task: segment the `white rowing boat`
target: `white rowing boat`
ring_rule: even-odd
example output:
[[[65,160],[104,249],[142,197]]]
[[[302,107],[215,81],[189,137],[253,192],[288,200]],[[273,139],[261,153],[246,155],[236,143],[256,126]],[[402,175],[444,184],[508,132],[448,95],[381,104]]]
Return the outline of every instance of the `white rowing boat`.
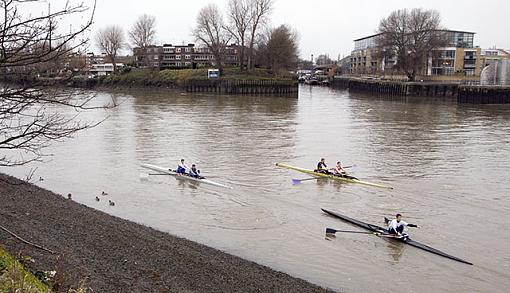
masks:
[[[220,187],[231,189],[233,189],[232,187],[206,179],[202,179],[193,177],[186,175],[180,174],[175,172],[175,170],[158,166],[150,164],[142,164],[141,166],[148,169],[170,175],[178,179],[188,180],[192,181],[199,182],[215,186]]]

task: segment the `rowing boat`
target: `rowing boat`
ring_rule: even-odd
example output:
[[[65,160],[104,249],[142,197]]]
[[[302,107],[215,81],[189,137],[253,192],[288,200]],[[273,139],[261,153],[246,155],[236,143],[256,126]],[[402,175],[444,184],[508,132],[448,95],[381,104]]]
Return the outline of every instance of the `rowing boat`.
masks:
[[[368,230],[376,233],[376,235],[388,236],[389,234],[386,229],[379,226],[370,224],[339,214],[339,213],[323,209],[320,209],[324,212],[330,215],[350,223],[357,226]],[[399,237],[387,237],[393,239],[426,251],[466,264],[473,265],[472,263],[448,254],[424,244],[418,242],[413,240],[408,237],[401,238]]]
[[[301,168],[292,166],[282,163],[276,163],[276,166],[293,170],[311,175],[318,178],[327,178],[351,183],[355,183],[374,187],[390,189],[393,189],[393,187],[388,186],[380,184],[372,183],[360,180],[356,178],[352,178],[339,176],[332,174],[327,174],[316,172],[315,171]]]
[[[192,181],[199,182],[215,186],[220,187],[231,189],[233,189],[232,187],[215,182],[207,179],[197,178],[183,174],[176,173],[175,170],[154,165],[150,164],[142,164],[141,166],[148,169],[170,175],[178,179],[188,180]]]

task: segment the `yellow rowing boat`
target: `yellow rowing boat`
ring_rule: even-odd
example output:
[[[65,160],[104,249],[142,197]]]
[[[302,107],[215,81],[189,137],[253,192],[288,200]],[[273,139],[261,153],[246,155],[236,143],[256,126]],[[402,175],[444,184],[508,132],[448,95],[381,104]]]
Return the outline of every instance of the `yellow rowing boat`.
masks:
[[[292,166],[282,163],[276,163],[276,166],[293,170],[307,174],[311,175],[317,178],[327,178],[335,180],[338,180],[350,183],[355,183],[374,187],[390,189],[393,189],[393,187],[388,186],[380,184],[372,183],[360,180],[356,178],[352,178],[331,174],[327,174],[316,172],[315,171],[301,168]]]

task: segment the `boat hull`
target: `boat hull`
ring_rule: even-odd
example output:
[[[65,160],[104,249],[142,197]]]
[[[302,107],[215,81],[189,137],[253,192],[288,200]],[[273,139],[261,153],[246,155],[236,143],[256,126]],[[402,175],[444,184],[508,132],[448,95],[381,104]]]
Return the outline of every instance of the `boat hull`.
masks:
[[[219,183],[206,179],[201,179],[177,173],[173,170],[155,165],[149,164],[142,164],[141,166],[147,169],[159,172],[170,175],[178,179],[180,179],[192,181],[199,182],[215,186],[224,188],[233,189],[232,187]]]
[[[473,263],[467,261],[451,255],[419,242],[413,240],[408,237],[402,238],[394,237],[396,238],[388,237],[389,238],[415,247],[435,254],[453,260],[466,264],[473,265]],[[385,228],[379,226],[366,223],[329,210],[320,209],[325,213],[334,217],[345,221],[349,223],[368,230],[378,233],[383,233],[383,235],[388,235],[388,234]]]
[[[381,188],[389,189],[393,189],[393,187],[388,186],[380,184],[372,183],[364,181],[358,179],[354,179],[342,177],[330,174],[319,173],[312,170],[305,169],[288,165],[283,163],[276,163],[276,166],[293,170],[307,174],[311,175],[318,178],[326,178],[335,180],[339,180],[344,182],[361,184],[363,185]]]

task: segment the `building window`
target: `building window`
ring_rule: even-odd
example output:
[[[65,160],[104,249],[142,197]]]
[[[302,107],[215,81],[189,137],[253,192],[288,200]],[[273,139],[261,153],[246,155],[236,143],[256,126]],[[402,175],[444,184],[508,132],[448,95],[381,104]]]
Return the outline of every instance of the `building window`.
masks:
[[[185,55],[185,59],[188,60],[192,59],[191,58],[191,55]],[[187,49],[188,49],[188,48],[187,47]]]
[[[474,76],[475,74],[475,70],[473,69],[465,69],[464,71],[466,76]]]
[[[454,69],[452,68],[432,68],[432,74],[435,75],[453,75],[454,73]]]

